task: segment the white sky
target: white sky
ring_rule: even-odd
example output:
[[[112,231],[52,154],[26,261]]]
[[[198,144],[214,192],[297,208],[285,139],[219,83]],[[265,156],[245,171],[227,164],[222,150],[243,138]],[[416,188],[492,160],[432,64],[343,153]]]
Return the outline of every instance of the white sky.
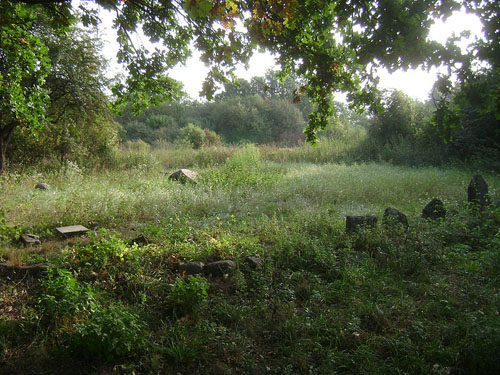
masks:
[[[399,71],[390,74],[384,69],[379,71],[380,81],[379,87],[389,89],[399,89],[415,99],[425,101],[428,97],[436,78],[437,69],[433,69],[429,72],[421,70]],[[444,23],[438,20],[431,28],[429,38],[443,43],[454,33],[458,34],[466,30],[471,31],[471,37],[459,44],[463,49],[478,36],[482,35],[482,26],[480,21],[476,16],[462,12],[457,12]],[[209,69],[199,59],[199,55],[195,49],[193,55],[187,62],[185,66],[178,66],[171,71],[171,76],[184,83],[184,89],[193,99],[197,99],[204,79]],[[254,76],[263,76],[268,69],[275,68],[274,59],[270,53],[255,53],[250,61],[248,71],[242,66],[237,66],[236,73],[238,77],[249,80]],[[110,76],[120,72],[120,67],[115,63],[117,46],[114,36],[114,32],[110,25],[109,19],[103,18],[103,22],[100,32],[105,41],[105,46],[103,53],[110,62]],[[138,39],[139,43],[145,41]]]

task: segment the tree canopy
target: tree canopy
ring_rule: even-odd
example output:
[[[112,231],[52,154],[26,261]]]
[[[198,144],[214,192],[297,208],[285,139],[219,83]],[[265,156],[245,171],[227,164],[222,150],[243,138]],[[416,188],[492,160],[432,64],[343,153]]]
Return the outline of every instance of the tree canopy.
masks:
[[[497,0],[329,0],[149,0],[95,0],[76,4],[63,0],[1,0],[1,31],[11,37],[17,47],[2,47],[5,61],[10,61],[17,48],[39,54],[43,50],[25,36],[29,23],[19,22],[21,11],[24,17],[43,12],[52,28],[63,29],[76,22],[78,16],[85,25],[97,25],[100,21],[97,9],[101,7],[112,12],[119,45],[118,60],[128,71],[127,77],[112,88],[117,106],[130,102],[134,110],[174,98],[180,93],[180,85],[168,75],[169,69],[187,60],[192,46],[200,50],[203,61],[212,67],[203,85],[203,95],[212,98],[218,85],[234,78],[234,65],[239,62],[247,63],[253,51],[262,48],[276,54],[282,76],[294,72],[303,83],[292,92],[297,103],[305,93],[313,105],[306,131],[308,141],[315,141],[317,131],[325,127],[332,112],[332,96],[334,92],[348,92],[348,100],[355,106],[376,105],[378,98],[374,68],[383,66],[391,70],[421,66],[425,68],[445,64],[453,71],[461,71],[464,78],[478,60],[497,70],[500,59],[499,4]],[[485,36],[466,55],[456,46],[456,38],[443,45],[426,38],[435,19],[448,17],[452,12],[463,8],[478,15],[483,23]],[[131,34],[141,32],[158,46],[151,50],[133,44]],[[15,78],[2,75],[3,91]],[[22,119],[23,107],[16,107],[11,110]]]

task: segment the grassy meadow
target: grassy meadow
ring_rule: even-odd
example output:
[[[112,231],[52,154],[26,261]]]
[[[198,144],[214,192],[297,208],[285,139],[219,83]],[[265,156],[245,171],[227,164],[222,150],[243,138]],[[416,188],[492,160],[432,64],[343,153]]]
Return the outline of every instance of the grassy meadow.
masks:
[[[471,211],[467,204],[467,186],[474,172],[463,168],[407,167],[378,163],[360,164],[353,157],[341,165],[335,153],[349,151],[329,144],[314,148],[308,146],[284,149],[248,145],[233,148],[151,150],[144,146],[121,151],[110,168],[86,171],[69,162],[56,171],[41,166],[0,175],[0,259],[19,265],[46,262],[56,267],[37,278],[16,273],[0,275],[0,374],[477,374],[500,374],[500,209],[492,207],[483,212]],[[345,233],[345,215],[375,214],[380,220],[386,207],[395,207],[409,216],[410,229],[380,226],[352,234]],[[208,262],[230,258],[237,266],[223,277],[185,275],[178,270],[178,264],[190,261]],[[448,212],[446,219],[431,223],[421,218],[422,209],[435,196],[443,200]],[[192,168],[201,175],[197,184],[183,184],[167,180],[170,173],[179,168]],[[58,238],[55,227],[82,224],[92,229],[89,234],[74,238]],[[23,233],[39,234],[42,244],[25,248],[16,240]],[[482,172],[494,197],[500,194],[500,175]],[[248,254],[262,258],[263,265],[255,270],[243,261]],[[47,182],[52,188],[48,192],[34,189],[37,182]],[[150,244],[137,244],[131,240],[143,234]]]

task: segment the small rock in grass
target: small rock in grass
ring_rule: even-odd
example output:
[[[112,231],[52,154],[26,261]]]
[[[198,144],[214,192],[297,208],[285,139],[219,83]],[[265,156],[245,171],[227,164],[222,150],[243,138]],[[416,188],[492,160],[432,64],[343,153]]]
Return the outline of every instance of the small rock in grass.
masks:
[[[218,261],[207,264],[204,268],[204,273],[205,273],[212,276],[223,276],[228,273],[231,269],[235,268],[235,264],[233,261],[229,260],[220,260],[222,261]]]
[[[256,269],[262,267],[263,263],[263,259],[255,256],[249,256],[251,255],[244,257],[244,262],[252,268]]]
[[[180,272],[184,272],[188,275],[194,275],[202,273],[204,269],[204,263],[196,261],[194,262],[189,262],[182,264],[179,265],[179,270]]]
[[[20,237],[20,241],[25,245],[40,245],[41,243],[39,239],[39,236],[32,234],[22,234]]]
[[[180,181],[178,182],[184,183],[188,182],[196,184],[196,181],[198,177],[197,173],[191,170],[187,169],[179,169],[171,174],[169,177],[169,180]]]
[[[484,179],[481,175],[474,175],[468,186],[468,201],[471,206],[483,211],[486,207],[490,205],[491,201],[490,197],[488,193],[488,185]]]
[[[50,190],[50,186],[46,183],[40,182],[41,183],[36,183],[38,184],[34,187],[37,189],[42,190]]]
[[[422,211],[422,216],[424,219],[431,220],[435,220],[442,219],[446,217],[446,209],[443,202],[438,198],[434,198],[426,205]]]
[[[137,237],[131,240],[130,239],[130,244],[134,244],[134,243],[138,245],[148,245],[151,241],[143,234],[142,234]]]
[[[351,233],[355,232],[361,228],[368,228],[372,229],[376,227],[377,223],[377,217],[373,215],[365,215],[361,216],[346,216],[346,232]]]
[[[392,207],[388,207],[384,212],[383,217],[383,225],[387,227],[393,226],[391,227],[393,227],[398,225],[408,229],[409,225],[407,217],[407,216],[398,210]]]

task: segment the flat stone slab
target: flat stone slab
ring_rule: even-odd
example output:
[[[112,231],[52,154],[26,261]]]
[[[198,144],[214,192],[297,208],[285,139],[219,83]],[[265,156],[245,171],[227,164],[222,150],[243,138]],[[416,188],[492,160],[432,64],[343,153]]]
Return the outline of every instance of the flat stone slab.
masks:
[[[22,234],[19,239],[20,239],[21,242],[26,245],[40,245],[41,243],[39,239],[39,236],[32,234]]]
[[[71,225],[73,226],[68,226],[56,228],[56,231],[61,234],[66,235],[70,235],[83,234],[89,231],[90,230],[82,225]]]
[[[49,268],[55,269],[55,265],[48,263],[43,263],[28,265],[16,266],[9,262],[4,263],[0,263],[0,272],[9,273],[23,273],[33,275],[37,275],[41,273],[46,273]]]

